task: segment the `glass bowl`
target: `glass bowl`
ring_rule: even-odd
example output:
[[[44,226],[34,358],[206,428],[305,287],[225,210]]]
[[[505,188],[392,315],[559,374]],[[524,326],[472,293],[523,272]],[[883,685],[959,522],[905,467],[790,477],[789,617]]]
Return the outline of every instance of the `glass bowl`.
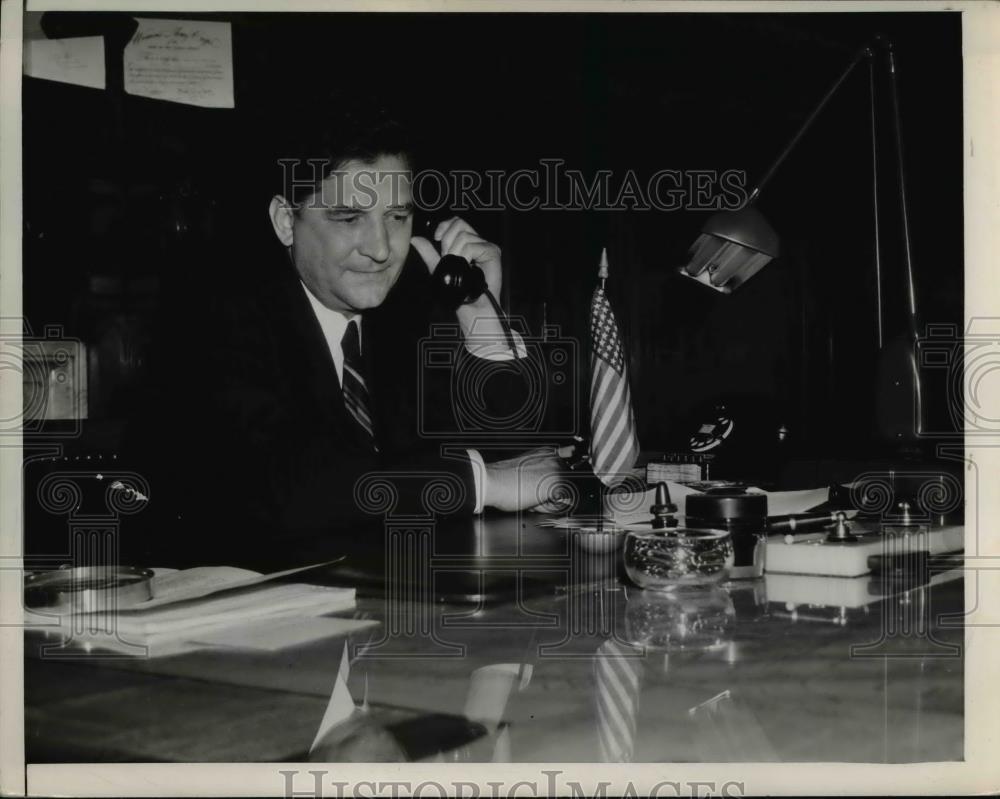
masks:
[[[729,533],[725,530],[680,527],[664,530],[629,531],[625,537],[624,564],[627,575],[639,587],[650,590],[669,592],[712,585],[726,579],[734,561],[734,551]]]

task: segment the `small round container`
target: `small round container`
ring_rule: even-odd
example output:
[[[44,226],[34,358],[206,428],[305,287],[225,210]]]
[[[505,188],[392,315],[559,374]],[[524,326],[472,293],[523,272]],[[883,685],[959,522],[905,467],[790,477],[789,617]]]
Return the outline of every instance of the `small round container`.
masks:
[[[630,531],[625,539],[624,564],[627,575],[639,587],[656,591],[672,592],[712,585],[726,578],[733,563],[733,549],[729,534],[726,530],[679,527],[665,530]]]
[[[740,486],[712,488],[702,493],[688,495],[685,502],[685,521],[692,526],[723,529],[730,533],[734,552],[734,564],[730,571],[730,579],[755,579],[763,576],[765,567],[767,516],[767,495],[748,493]]]

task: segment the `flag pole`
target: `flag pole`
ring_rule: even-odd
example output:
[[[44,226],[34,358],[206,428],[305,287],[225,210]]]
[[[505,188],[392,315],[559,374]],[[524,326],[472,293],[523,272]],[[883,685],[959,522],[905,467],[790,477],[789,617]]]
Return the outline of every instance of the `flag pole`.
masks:
[[[606,247],[602,247],[602,250],[600,258],[598,275],[599,279],[599,286],[601,293],[605,292],[606,283],[609,273],[609,267]],[[604,519],[605,511],[603,498],[605,491],[602,484],[601,496],[602,496],[601,504],[598,513],[599,513],[598,530],[601,534],[604,532]]]
[[[599,264],[599,271],[598,275],[600,282],[601,291],[605,289],[606,280],[609,274],[608,267],[608,261],[606,247],[603,247]]]

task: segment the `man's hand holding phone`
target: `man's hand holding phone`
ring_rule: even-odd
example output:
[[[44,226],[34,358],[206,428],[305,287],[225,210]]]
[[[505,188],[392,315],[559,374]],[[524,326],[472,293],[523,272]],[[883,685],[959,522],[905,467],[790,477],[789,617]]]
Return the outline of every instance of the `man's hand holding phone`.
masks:
[[[498,299],[502,285],[502,271],[501,252],[498,246],[482,238],[469,224],[459,217],[452,217],[439,223],[432,232],[432,237],[440,245],[440,253],[428,239],[418,235],[411,237],[411,244],[421,256],[432,275],[443,255],[457,255],[483,270],[489,290]],[[495,334],[502,338],[504,334],[502,324],[485,294],[472,301],[461,305],[455,312],[464,335],[468,337],[475,327],[477,337]]]

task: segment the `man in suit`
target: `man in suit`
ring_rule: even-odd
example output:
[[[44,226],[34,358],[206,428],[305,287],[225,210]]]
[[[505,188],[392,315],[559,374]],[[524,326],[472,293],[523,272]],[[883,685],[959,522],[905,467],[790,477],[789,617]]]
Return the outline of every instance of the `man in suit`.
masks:
[[[501,433],[511,410],[533,400],[518,361],[529,354],[517,338],[513,353],[501,322],[485,295],[452,311],[439,304],[430,278],[442,254],[458,254],[482,269],[493,294],[499,296],[502,278],[500,250],[458,217],[441,222],[432,233],[441,252],[425,237],[412,236],[411,155],[405,130],[377,107],[352,111],[337,106],[329,118],[299,117],[305,138],[292,139],[281,161],[284,186],[269,200],[268,217],[281,251],[261,265],[243,267],[203,293],[208,303],[195,325],[195,343],[173,360],[173,377],[163,383],[173,424],[163,429],[154,495],[162,488],[159,510],[190,537],[182,547],[189,562],[259,559],[268,552],[316,549],[383,513],[474,514],[488,507],[512,511],[545,503],[545,477],[560,467],[552,449],[487,464],[476,449],[443,446],[422,436],[423,429],[459,429],[454,409],[468,390],[482,396]],[[431,368],[422,348],[435,322],[457,325],[463,339],[454,341],[453,365],[476,358],[475,387],[456,384],[456,370]],[[203,453],[193,466],[191,452]],[[182,457],[162,457],[170,449]]]

